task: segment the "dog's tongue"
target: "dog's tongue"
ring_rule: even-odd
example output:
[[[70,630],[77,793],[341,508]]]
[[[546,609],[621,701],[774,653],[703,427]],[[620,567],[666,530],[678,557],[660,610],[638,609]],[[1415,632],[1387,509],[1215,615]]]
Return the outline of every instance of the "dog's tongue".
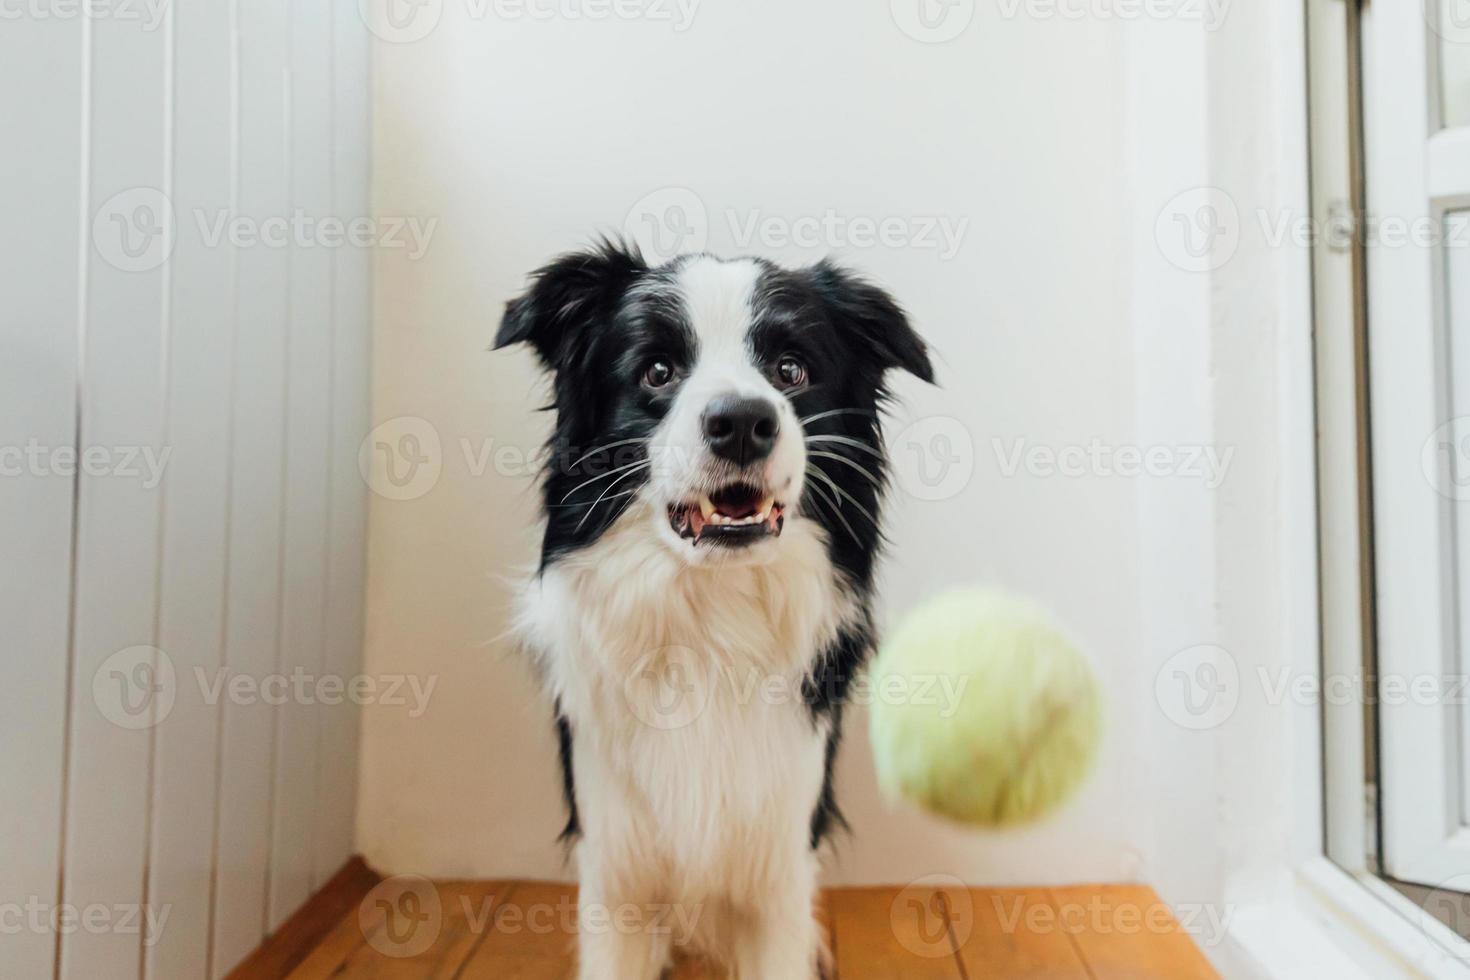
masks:
[[[757,513],[763,498],[758,488],[749,485],[735,484],[723,488],[710,495],[710,499],[719,513],[734,519],[748,517]]]

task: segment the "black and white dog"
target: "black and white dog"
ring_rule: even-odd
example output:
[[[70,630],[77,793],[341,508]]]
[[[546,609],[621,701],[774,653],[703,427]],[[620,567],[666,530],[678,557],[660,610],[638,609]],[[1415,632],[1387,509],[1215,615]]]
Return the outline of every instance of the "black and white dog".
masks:
[[[928,352],[893,299],[882,290],[829,263],[789,271],[762,260],[689,255],[654,268],[625,245],[607,243],[560,258],[535,273],[528,293],[508,304],[495,346],[528,343],[554,377],[555,426],[544,474],[545,531],[540,566],[521,599],[517,627],[555,703],[569,822],[581,876],[580,975],[585,980],[656,980],[671,962],[670,929],[619,927],[611,909],[696,909],[687,945],[727,965],[741,980],[811,980],[824,954],[813,910],[818,875],[817,846],[840,820],[831,783],[847,687],[872,646],[870,603],[886,468],[878,414],[887,394],[885,375],[895,367],[932,381]]]

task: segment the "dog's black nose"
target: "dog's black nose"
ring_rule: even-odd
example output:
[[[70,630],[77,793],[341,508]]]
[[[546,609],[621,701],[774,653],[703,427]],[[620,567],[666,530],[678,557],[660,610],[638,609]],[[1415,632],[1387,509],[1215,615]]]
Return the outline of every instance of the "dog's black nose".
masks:
[[[702,417],[703,432],[707,443],[714,454],[742,466],[764,459],[772,453],[779,430],[779,420],[775,405],[765,399],[723,396],[709,403]]]

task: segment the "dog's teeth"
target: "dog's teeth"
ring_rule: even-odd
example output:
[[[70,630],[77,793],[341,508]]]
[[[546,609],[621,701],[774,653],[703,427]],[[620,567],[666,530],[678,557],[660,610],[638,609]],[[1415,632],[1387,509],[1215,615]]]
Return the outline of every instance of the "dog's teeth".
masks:
[[[704,518],[708,521],[716,512],[714,504],[708,496],[701,496],[699,503],[699,507]]]

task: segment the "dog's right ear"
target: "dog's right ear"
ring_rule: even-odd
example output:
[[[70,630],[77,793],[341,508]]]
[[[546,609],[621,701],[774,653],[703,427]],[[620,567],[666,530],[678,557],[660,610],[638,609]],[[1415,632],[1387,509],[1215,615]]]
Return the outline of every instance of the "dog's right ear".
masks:
[[[606,239],[588,249],[565,254],[532,274],[529,291],[508,303],[494,342],[495,350],[521,342],[530,344],[546,367],[554,369],[563,363],[570,344],[590,328],[609,319],[625,290],[648,268],[636,247]]]

